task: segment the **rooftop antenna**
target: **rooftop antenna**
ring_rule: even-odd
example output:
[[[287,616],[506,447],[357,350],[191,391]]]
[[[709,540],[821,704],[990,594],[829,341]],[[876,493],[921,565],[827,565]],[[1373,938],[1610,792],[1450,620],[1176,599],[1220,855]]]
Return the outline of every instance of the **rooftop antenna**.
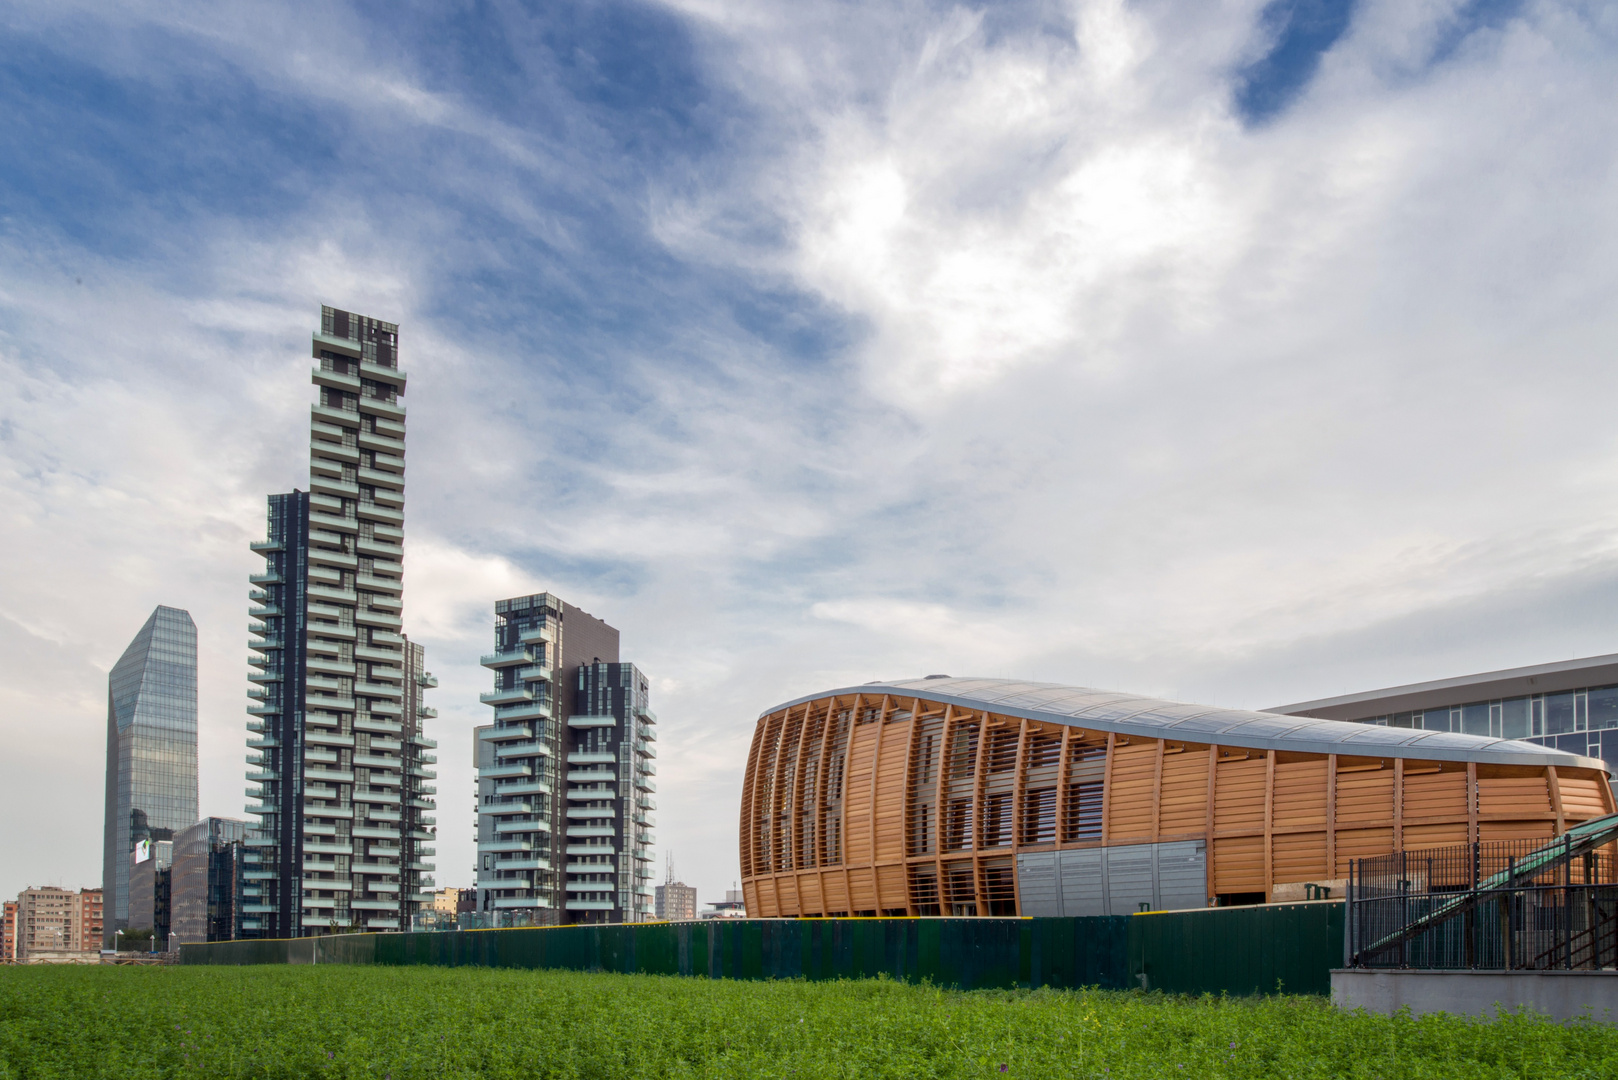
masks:
[[[665,884],[671,884],[675,882],[674,870],[674,866],[671,849],[666,854],[666,877]]]

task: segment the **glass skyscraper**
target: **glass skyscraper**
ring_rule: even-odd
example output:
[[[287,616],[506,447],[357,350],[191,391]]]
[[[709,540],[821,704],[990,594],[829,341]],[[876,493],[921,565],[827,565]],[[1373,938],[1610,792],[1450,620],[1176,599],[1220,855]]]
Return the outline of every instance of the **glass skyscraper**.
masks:
[[[159,605],[114,666],[109,676],[103,881],[105,893],[104,944],[128,926],[130,855],[139,841],[172,841],[176,832],[192,825],[198,817],[197,731],[197,638],[195,624],[185,610]]]
[[[312,342],[319,402],[312,407],[309,491],[270,495],[266,540],[251,545],[266,561],[264,572],[252,576],[248,762],[249,814],[260,819],[242,842],[240,927],[243,937],[291,937],[345,930],[408,929],[410,915],[431,898],[435,743],[423,734],[421,721],[437,714],[421,698],[437,682],[424,669],[424,653],[402,633],[403,541],[405,470],[405,374],[399,369],[396,325],[326,307]]]

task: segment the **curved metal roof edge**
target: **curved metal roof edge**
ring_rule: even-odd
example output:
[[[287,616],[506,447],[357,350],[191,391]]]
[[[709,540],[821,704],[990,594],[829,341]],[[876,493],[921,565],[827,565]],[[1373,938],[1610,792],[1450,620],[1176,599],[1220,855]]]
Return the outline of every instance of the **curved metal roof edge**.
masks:
[[[1479,741],[1477,750],[1408,744],[1381,744],[1307,738],[1296,733],[1315,727],[1390,730],[1359,723],[1221,707],[1126,695],[1129,700],[1206,709],[1198,717],[1226,713],[1236,717],[1273,719],[1290,725],[1280,734],[1244,735],[1239,732],[1190,731],[1178,737],[1183,741],[1256,749],[1332,754],[1357,757],[1392,757],[1523,765],[1589,768],[1611,776],[1605,761],[1527,742],[1434,732]],[[1057,724],[1155,738],[1166,737],[1163,726],[1116,721],[994,702],[965,695],[934,692],[913,684],[925,679],[872,682],[806,694],[761,711],[759,719],[807,702],[835,696],[878,693],[896,696],[921,697],[943,703]],[[1125,693],[1069,685],[959,676],[952,680],[1103,694]],[[1492,750],[1501,742],[1533,747],[1534,752]]]

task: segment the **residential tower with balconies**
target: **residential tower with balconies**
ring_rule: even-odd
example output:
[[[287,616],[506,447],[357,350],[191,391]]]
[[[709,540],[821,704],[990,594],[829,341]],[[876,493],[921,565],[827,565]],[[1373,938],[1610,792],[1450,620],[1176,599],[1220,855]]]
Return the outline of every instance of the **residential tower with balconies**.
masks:
[[[496,602],[494,651],[481,660],[493,672],[494,688],[480,696],[494,711],[493,722],[474,730],[474,759],[477,769],[476,833],[478,908],[499,925],[549,925],[585,921],[626,921],[649,916],[650,808],[625,804],[620,792],[632,790],[637,777],[649,783],[649,754],[635,752],[635,733],[650,730],[645,681],[631,665],[618,664],[619,634],[613,627],[552,595],[541,593]],[[635,901],[637,853],[643,853],[648,878],[644,905]],[[601,681],[621,677],[620,668],[633,672],[634,688],[625,696]],[[580,694],[578,687],[599,685],[601,692]],[[611,709],[628,710],[627,726]]]
[[[319,401],[312,409],[310,491],[269,496],[267,539],[251,546],[267,560],[264,572],[252,576],[248,794],[257,823],[244,842],[242,928],[244,936],[289,937],[330,931],[407,929],[411,915],[432,892],[434,742],[422,731],[422,721],[434,715],[421,693],[437,683],[425,670],[422,647],[409,641],[402,630],[405,374],[399,369],[396,325],[326,307],[312,344]]]

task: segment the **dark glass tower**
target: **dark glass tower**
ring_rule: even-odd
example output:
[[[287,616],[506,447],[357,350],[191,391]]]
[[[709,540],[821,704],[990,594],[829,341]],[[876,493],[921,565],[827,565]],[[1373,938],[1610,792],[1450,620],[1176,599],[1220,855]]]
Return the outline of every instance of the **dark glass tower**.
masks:
[[[112,941],[117,930],[128,928],[130,856],[138,841],[171,841],[176,832],[196,822],[198,810],[197,735],[197,641],[195,624],[185,610],[159,605],[114,666],[109,677],[104,845],[104,944]]]

